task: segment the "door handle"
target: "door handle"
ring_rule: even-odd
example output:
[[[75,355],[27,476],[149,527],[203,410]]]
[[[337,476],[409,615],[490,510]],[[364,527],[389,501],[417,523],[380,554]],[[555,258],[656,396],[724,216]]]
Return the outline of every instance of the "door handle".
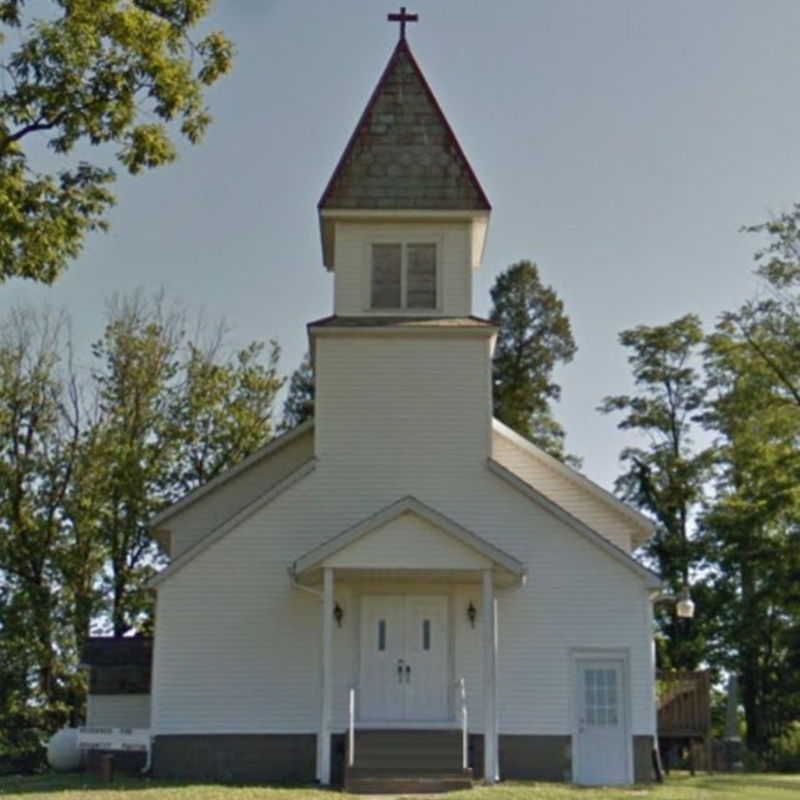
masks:
[[[397,665],[398,683],[403,683],[403,672],[404,662],[402,658],[398,660]]]
[[[406,683],[410,683],[411,667],[409,664],[406,664],[405,667]]]

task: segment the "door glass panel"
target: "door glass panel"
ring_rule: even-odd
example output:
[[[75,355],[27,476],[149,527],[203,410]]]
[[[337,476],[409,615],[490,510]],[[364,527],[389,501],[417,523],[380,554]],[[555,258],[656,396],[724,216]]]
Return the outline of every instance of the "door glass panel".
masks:
[[[423,645],[423,650],[429,651],[431,647],[431,621],[427,619],[423,621],[422,631]]]
[[[382,619],[378,621],[378,651],[385,651],[386,647],[386,621]]]
[[[586,723],[590,725],[604,726],[616,726],[619,722],[617,684],[618,670],[610,669],[586,669],[584,673],[584,702]]]

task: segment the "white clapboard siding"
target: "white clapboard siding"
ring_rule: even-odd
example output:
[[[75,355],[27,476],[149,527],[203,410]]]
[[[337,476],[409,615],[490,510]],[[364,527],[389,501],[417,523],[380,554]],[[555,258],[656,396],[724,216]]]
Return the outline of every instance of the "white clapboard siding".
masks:
[[[316,337],[317,398],[315,468],[175,573],[159,586],[153,672],[155,733],[315,733],[320,721],[320,597],[292,585],[288,567],[309,551],[409,494],[521,562],[527,569],[527,583],[498,591],[498,719],[501,734],[570,734],[570,653],[573,648],[612,648],[629,652],[632,683],[632,733],[653,734],[653,674],[649,601],[641,578],[488,468],[491,445],[490,359],[488,339],[434,331],[425,335],[333,335]],[[465,617],[469,601],[481,609],[479,584],[449,586],[454,641],[453,678],[465,676],[473,731],[482,727],[480,619],[473,630]],[[345,613],[341,628],[334,627],[334,730],[345,730],[348,689],[358,682],[358,596],[369,584],[336,584],[335,596]],[[424,570],[429,547],[422,538],[414,540],[413,555]],[[393,588],[398,591],[442,591],[442,585],[412,584]],[[387,558],[398,543],[385,540]],[[561,496],[552,499],[570,510]],[[524,462],[509,467],[525,471]]]
[[[86,720],[86,727],[101,728],[111,727],[120,728],[150,728],[150,703],[151,699],[149,694],[119,694],[115,695],[97,694],[89,694],[87,699]]]
[[[316,337],[317,370],[316,457],[337,463],[342,470],[363,471],[366,466],[394,469],[401,462],[410,466],[433,459],[469,460],[483,463],[489,454],[490,384],[489,340],[485,338],[459,336],[439,332],[437,336],[391,335],[372,338],[364,335]],[[446,354],[446,367],[443,363],[443,349]]]
[[[436,242],[438,259],[437,308],[431,313],[456,317],[469,315],[471,311],[471,254],[472,238],[470,224],[466,222],[438,223],[359,223],[337,222],[336,227],[336,269],[334,275],[334,313],[340,316],[359,315],[370,312],[370,252],[372,242]]]
[[[318,598],[291,586],[286,567],[308,550],[406,493],[415,496],[527,564],[529,575],[526,585],[499,591],[499,722],[501,733],[569,734],[569,648],[627,648],[631,659],[634,733],[652,733],[652,668],[649,643],[651,635],[645,590],[639,578],[480,465],[400,464],[402,470],[346,472],[322,464],[313,472],[169,579],[159,590],[154,681],[157,732],[313,732],[319,725],[320,607]],[[343,730],[348,688],[357,682],[354,657],[356,637],[355,616],[345,588],[336,589],[346,613],[343,628],[334,630],[336,677],[334,720]],[[455,617],[455,677],[464,674],[476,685],[480,667],[479,630],[468,627],[463,596],[479,599],[478,587],[464,587]],[[480,726],[481,697],[478,684],[469,693],[474,726]]]
[[[172,544],[171,555],[174,560],[214,529],[238,512],[241,508],[268,490],[313,457],[313,429],[309,429],[306,433],[293,439],[268,458],[257,461],[248,469],[244,470],[232,480],[225,482],[187,506],[166,522],[165,526],[171,531]]]
[[[570,480],[543,460],[531,454],[500,431],[494,429],[492,435],[492,458],[567,511],[626,552],[631,552],[633,540],[642,538],[642,531],[609,504],[598,499],[576,482]]]

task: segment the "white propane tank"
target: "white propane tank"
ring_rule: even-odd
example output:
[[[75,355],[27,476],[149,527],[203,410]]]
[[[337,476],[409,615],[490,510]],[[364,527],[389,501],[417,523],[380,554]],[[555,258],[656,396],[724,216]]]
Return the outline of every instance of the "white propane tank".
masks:
[[[80,766],[81,755],[79,745],[78,728],[63,728],[52,736],[47,745],[47,760],[52,769],[59,772],[65,772],[75,770]]]

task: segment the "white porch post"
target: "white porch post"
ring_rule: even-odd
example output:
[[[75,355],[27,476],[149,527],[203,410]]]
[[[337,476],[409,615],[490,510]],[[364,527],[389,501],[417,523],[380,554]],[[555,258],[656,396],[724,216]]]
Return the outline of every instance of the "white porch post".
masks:
[[[484,780],[493,782],[499,779],[496,700],[496,655],[497,647],[495,605],[493,574],[491,569],[483,569],[482,574],[482,632],[484,684],[483,688],[484,700]]]
[[[333,619],[334,597],[334,572],[332,567],[324,567],[323,572],[324,579],[323,590],[322,615],[322,696],[320,726],[318,741],[318,777],[321,784],[326,785],[330,784],[331,768],[331,726],[333,691]]]

